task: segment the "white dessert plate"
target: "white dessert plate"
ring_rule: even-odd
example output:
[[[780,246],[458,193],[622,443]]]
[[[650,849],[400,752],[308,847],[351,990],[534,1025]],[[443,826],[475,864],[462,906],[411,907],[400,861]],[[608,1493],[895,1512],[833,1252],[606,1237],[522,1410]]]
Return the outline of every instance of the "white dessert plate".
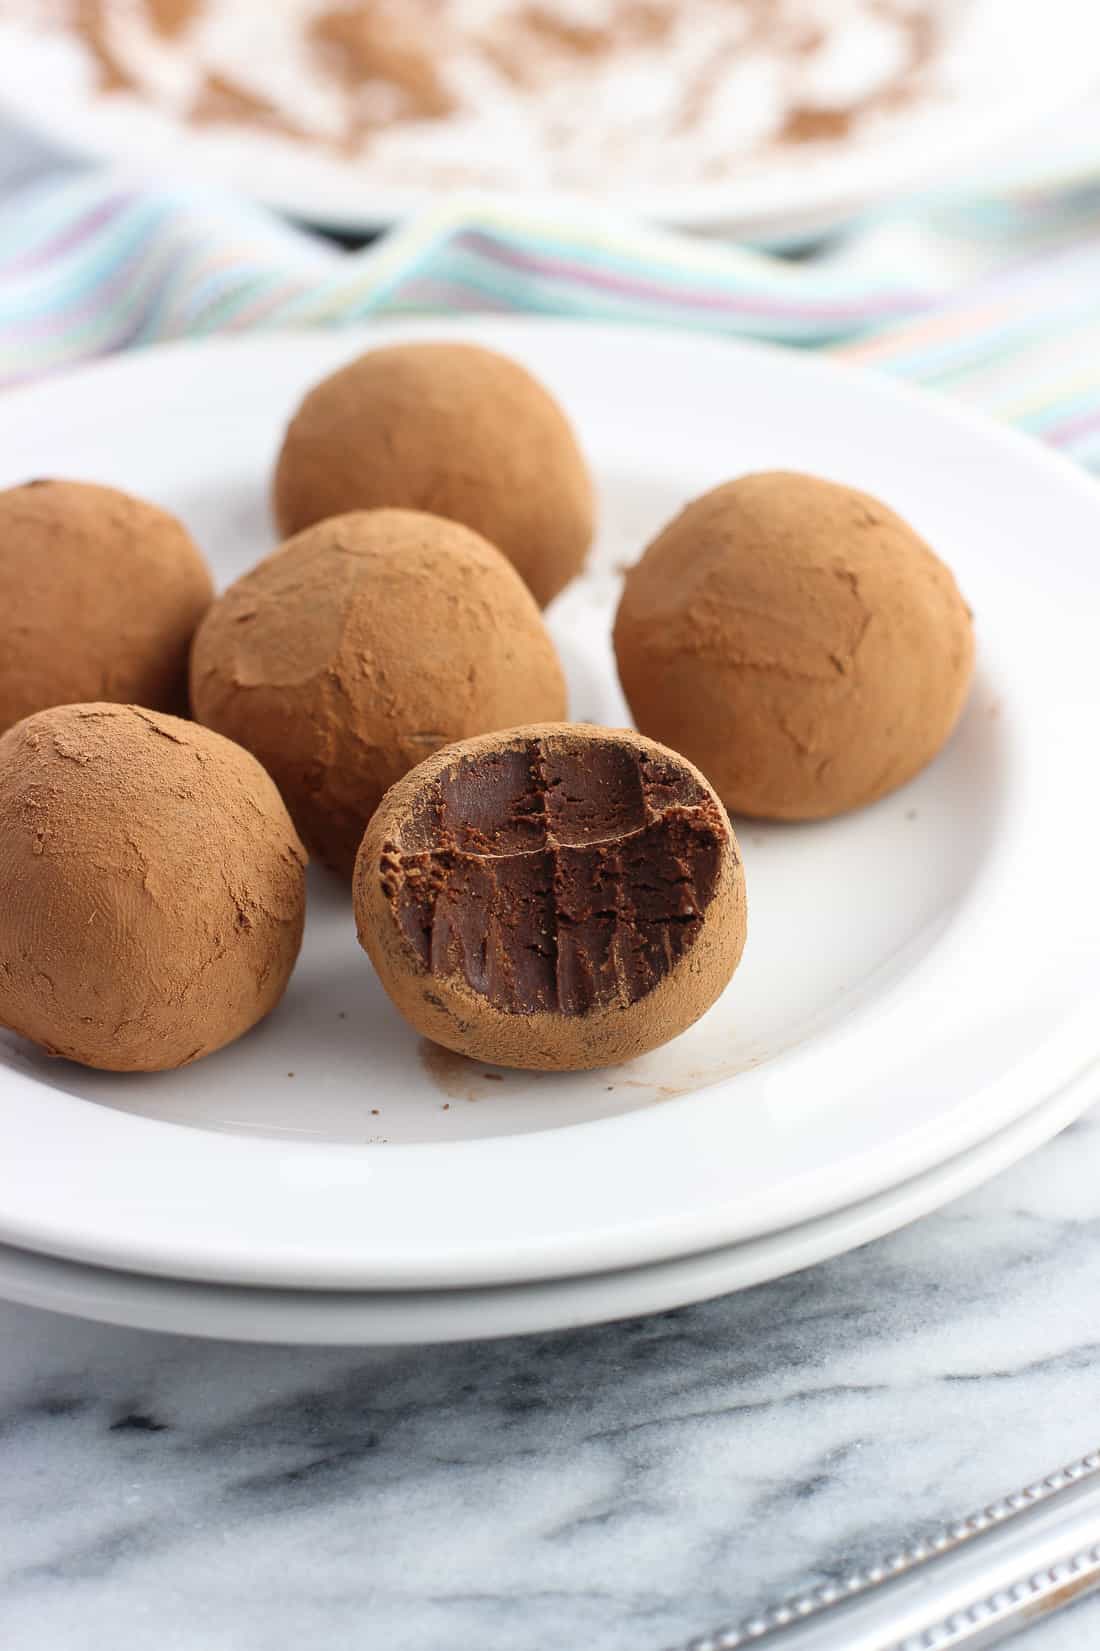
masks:
[[[729,177],[685,187],[681,181],[610,190],[595,179],[583,201],[679,227],[780,239],[823,231],[907,190],[957,176],[1048,119],[1062,114],[1099,81],[1100,14],[1080,0],[960,0],[936,95],[901,99],[887,119],[869,131],[818,143],[784,146],[749,157]],[[161,181],[168,175],[229,187],[310,222],[354,232],[378,229],[432,203],[446,188],[408,188],[395,185],[396,163],[384,181],[373,175],[369,158],[354,160],[256,128],[230,124],[195,127],[130,95],[98,96],[90,58],[74,40],[45,27],[25,4],[0,17],[0,105],[7,114],[77,155],[121,165]],[[501,180],[498,142],[490,160],[495,187],[513,190],[519,206],[555,201],[565,209],[580,203],[549,193],[522,160],[511,183]],[[859,62],[833,64],[828,79],[846,88],[871,71]],[[449,151],[442,162],[452,189],[458,176]],[[759,89],[735,94],[743,104],[771,94]],[[737,107],[732,110],[729,143],[739,142]],[[465,180],[471,188],[486,185],[474,166]],[[507,144],[508,152],[526,153],[519,140]]]
[[[30,1306],[120,1325],[228,1340],[315,1345],[387,1345],[437,1343],[564,1330],[667,1310],[763,1283],[845,1252],[903,1226],[973,1189],[1051,1138],[1098,1098],[1095,1062],[1062,1091],[987,1140],[939,1166],[849,1208],[743,1244],[621,1271],[519,1285],[443,1290],[365,1292],[286,1290],[182,1281],[95,1267],[0,1245],[0,1297]]]
[[[181,1278],[310,1289],[411,1290],[514,1284],[636,1267],[774,1234],[884,1192],[987,1139],[1062,1089],[1100,1049],[1100,883],[1094,867],[1100,677],[1095,668],[1100,494],[1086,477],[1025,439],[853,370],[793,354],[678,336],[550,323],[463,320],[331,335],[277,335],[182,345],[117,360],[0,401],[0,485],[36,474],[70,474],[123,485],[179,511],[226,580],[270,546],[266,482],[284,422],[306,384],[361,348],[403,336],[465,336],[511,352],[541,374],[570,410],[600,481],[603,526],[590,571],[552,610],[578,717],[622,722],[608,638],[621,566],[687,497],[740,471],[786,464],[875,490],[902,511],[954,566],[977,616],[981,668],[961,728],[937,762],[905,790],[851,817],[803,828],[743,824],[751,935],[742,966],[721,1002],[690,1033],[627,1068],[574,1076],[502,1073],[424,1048],[388,1004],[357,945],[345,890],[315,875],[306,947],[285,1002],[263,1027],[216,1057],[174,1074],[117,1077],[46,1059],[8,1035],[0,1045],[0,1242],[96,1264]]]

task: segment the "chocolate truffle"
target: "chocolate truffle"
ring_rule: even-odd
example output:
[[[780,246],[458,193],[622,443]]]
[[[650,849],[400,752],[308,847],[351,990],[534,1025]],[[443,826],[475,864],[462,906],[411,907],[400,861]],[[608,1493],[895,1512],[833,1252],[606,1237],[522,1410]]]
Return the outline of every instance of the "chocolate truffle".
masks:
[[[182,1066],[233,1041],[266,1015],[281,998],[297,956],[303,931],[305,855],[275,786],[252,756],[218,735],[187,721],[132,706],[92,704],[55,707],[22,720],[0,740],[0,1023],[57,1055],[110,1071],[154,1071]]]
[[[41,480],[0,491],[0,612],[4,617],[4,644],[0,652],[0,732],[34,711],[58,704],[96,700],[140,703],[156,709],[187,714],[187,655],[195,628],[214,595],[207,565],[183,526],[165,511],[114,489],[81,482]]]
[[[472,1058],[520,1068],[570,1070],[607,1066],[643,1054],[683,1032],[714,1003],[737,967],[746,935],[745,889],[737,845],[723,807],[702,775],[678,755],[634,733],[587,725],[543,724],[469,740],[433,755],[392,788],[371,821],[357,859],[354,889],[359,937],[396,1007],[422,1035]]]
[[[806,475],[779,472],[751,475],[715,489],[688,506],[654,541],[627,577],[614,629],[620,679],[638,727],[683,751],[701,768],[732,812],[788,820],[827,817],[872,801],[910,779],[935,756],[956,724],[966,696],[973,663],[972,619],[950,571],[900,517],[872,496]]]
[[[196,637],[192,661],[192,696],[196,716],[253,751],[274,777],[307,844],[326,864],[350,877],[365,825],[388,787],[429,753],[459,738],[524,722],[565,716],[565,688],[559,661],[533,599],[512,567],[491,545],[462,525],[421,513],[387,509],[332,518],[300,534],[235,583],[210,610]]]
[[[324,518],[358,509],[394,506],[423,510],[459,521],[487,537],[512,563],[543,606],[581,570],[593,533],[593,491],[586,465],[565,415],[543,386],[515,361],[481,347],[451,343],[415,343],[374,349],[324,380],[308,393],[288,428],[274,477],[274,506],[281,533],[288,536]]]

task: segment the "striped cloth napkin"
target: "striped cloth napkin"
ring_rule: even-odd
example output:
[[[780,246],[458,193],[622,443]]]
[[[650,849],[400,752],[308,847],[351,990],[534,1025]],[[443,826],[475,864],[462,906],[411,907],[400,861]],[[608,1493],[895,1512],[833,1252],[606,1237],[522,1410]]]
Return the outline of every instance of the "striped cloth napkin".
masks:
[[[33,184],[0,204],[0,383],[27,380],[115,350],[212,332],[337,325],[374,317],[462,310],[530,312],[699,330],[827,349],[904,378],[943,389],[1040,437],[1100,470],[1100,175],[1064,189],[953,204],[917,201],[854,231],[818,256],[798,260],[580,213],[457,195],[358,253],[348,253],[239,200],[188,189],[154,191],[101,174],[84,172]]]

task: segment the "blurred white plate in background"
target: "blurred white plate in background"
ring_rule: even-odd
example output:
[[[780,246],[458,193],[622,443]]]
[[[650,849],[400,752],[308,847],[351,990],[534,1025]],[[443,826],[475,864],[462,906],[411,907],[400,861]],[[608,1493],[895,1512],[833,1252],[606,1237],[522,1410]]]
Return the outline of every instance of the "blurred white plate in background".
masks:
[[[967,0],[944,59],[941,94],[902,101],[867,132],[814,143],[784,145],[744,159],[728,177],[696,184],[686,177],[661,185],[651,162],[641,169],[645,184],[594,182],[582,192],[586,203],[674,226],[777,239],[818,233],[914,188],[957,179],[1043,121],[1064,112],[1100,80],[1100,12],[1080,0]],[[262,129],[229,124],[191,126],[129,95],[98,96],[88,57],[71,39],[20,22],[0,19],[0,109],[78,156],[112,162],[148,177],[205,179],[309,221],[352,232],[370,231],[439,200],[443,186],[405,188],[394,180],[406,175],[396,166],[380,178],[368,155],[354,159]],[[499,187],[514,195],[517,206],[555,202],[567,213],[569,197],[526,172]],[[583,112],[570,118],[583,130]],[[497,143],[497,156],[514,146]],[[462,180],[478,188],[477,175]]]

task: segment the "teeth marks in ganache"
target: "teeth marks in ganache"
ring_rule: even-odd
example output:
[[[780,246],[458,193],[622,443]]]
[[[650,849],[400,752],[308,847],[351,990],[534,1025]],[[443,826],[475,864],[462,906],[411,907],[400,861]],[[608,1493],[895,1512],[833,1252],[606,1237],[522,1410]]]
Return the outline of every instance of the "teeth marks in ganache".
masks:
[[[583,1014],[596,1007],[637,1001],[657,984],[692,945],[715,887],[726,827],[715,804],[689,773],[610,744],[575,752],[534,740],[477,761],[461,760],[424,795],[400,843],[387,843],[382,860],[383,891],[421,965],[434,975],[461,975],[475,991],[506,1012]]]

